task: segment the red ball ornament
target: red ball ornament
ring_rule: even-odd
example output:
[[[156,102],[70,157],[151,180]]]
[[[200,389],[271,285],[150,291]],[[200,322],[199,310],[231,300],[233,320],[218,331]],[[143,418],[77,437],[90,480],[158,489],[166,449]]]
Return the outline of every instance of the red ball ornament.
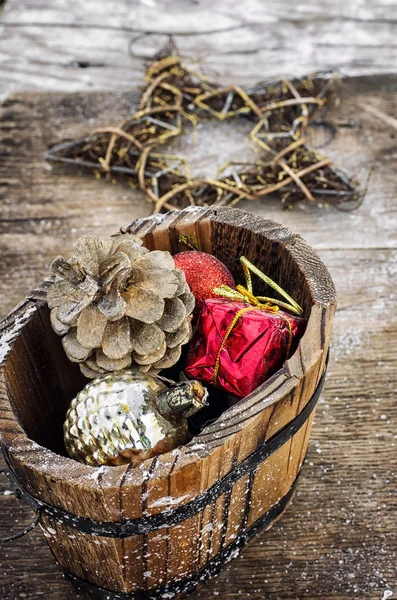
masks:
[[[175,266],[184,272],[186,277],[187,282],[196,300],[196,307],[194,313],[196,319],[205,299],[212,298],[220,298],[211,290],[222,285],[226,285],[235,288],[235,283],[232,275],[226,266],[219,260],[215,257],[207,253],[199,251],[187,251],[174,255]]]

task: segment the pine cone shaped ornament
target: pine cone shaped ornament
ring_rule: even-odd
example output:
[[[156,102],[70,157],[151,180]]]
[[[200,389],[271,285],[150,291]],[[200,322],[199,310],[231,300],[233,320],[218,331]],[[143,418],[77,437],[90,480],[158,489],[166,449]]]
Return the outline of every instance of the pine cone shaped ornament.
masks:
[[[53,261],[50,268],[56,274],[56,278],[47,295],[51,324],[56,333],[61,336],[64,349],[69,359],[80,364],[81,371],[87,377],[92,379],[107,372],[119,371],[132,366],[144,372],[156,373],[175,364],[181,355],[181,346],[189,341],[191,334],[191,317],[195,301],[183,272],[176,268],[172,257],[168,251],[150,251],[142,246],[142,241],[134,234],[122,234],[114,238],[102,240],[96,237],[86,236],[79,239],[71,257],[67,260],[60,256]]]
[[[72,401],[64,423],[64,438],[66,448],[70,456],[76,460],[93,466],[105,465],[137,464],[146,459],[173,449],[177,446],[186,442],[188,433],[188,418],[207,405],[208,391],[197,381],[188,381],[166,385],[162,379],[132,370],[127,370],[120,373],[109,373],[90,382],[84,388]]]

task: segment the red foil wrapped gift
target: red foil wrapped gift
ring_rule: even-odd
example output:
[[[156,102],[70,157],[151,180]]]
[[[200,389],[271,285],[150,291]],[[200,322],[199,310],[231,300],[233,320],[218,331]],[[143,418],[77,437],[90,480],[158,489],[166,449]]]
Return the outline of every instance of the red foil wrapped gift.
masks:
[[[299,317],[290,315],[280,309],[275,312],[248,307],[246,303],[220,299],[209,299],[204,301],[201,317],[196,331],[190,345],[185,371],[188,376],[208,383],[212,383],[238,397],[246,396],[280,368],[287,357],[287,353],[291,354],[296,348],[299,338],[304,332],[306,321]]]

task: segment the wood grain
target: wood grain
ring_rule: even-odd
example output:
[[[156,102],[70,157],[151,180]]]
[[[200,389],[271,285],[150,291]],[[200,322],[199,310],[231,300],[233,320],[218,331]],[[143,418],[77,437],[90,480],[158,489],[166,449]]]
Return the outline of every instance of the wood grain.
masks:
[[[99,4],[92,0],[66,7],[64,0],[55,0],[51,2],[11,0],[5,6],[0,27],[0,53],[2,57],[0,69],[0,95],[14,90],[43,89],[55,91],[125,90],[141,85],[146,60],[162,47],[171,34],[185,57],[197,64],[209,74],[225,83],[236,82],[250,85],[257,80],[327,69],[338,69],[345,75],[356,75],[394,72],[397,56],[395,40],[396,15],[395,4],[381,0],[338,2],[331,0],[308,0],[303,4],[289,0],[271,1],[240,0],[148,1],[131,4],[128,0],[120,0]]]
[[[258,539],[221,576],[190,597],[197,599],[210,596],[264,598],[341,600],[347,597],[379,599],[386,589],[395,589],[396,570],[393,558],[397,545],[395,537],[396,477],[396,410],[393,391],[397,383],[395,302],[396,250],[395,172],[394,168],[395,134],[384,120],[361,107],[370,105],[383,115],[394,115],[397,104],[395,78],[346,81],[340,109],[330,117],[337,120],[354,118],[354,127],[342,127],[328,150],[348,167],[361,167],[363,173],[372,159],[379,160],[366,202],[358,212],[348,216],[314,208],[283,214],[273,201],[248,206],[302,233],[319,251],[337,284],[340,303],[333,339],[333,353],[326,388],[317,413],[309,459],[294,502],[281,521]],[[76,114],[73,107],[81,105],[85,114],[75,128],[81,130],[87,115],[99,120],[104,103],[117,118],[129,110],[128,95],[93,95],[89,98],[60,96],[21,95],[6,105],[2,115],[2,161],[0,168],[3,194],[2,247],[5,262],[0,266],[3,293],[0,299],[3,315],[46,274],[46,265],[55,253],[69,251],[73,240],[86,231],[106,234],[121,224],[127,224],[146,208],[140,199],[120,184],[115,185],[45,171],[42,155],[46,141],[53,136],[54,126],[72,127]],[[5,599],[52,597],[74,598],[78,595],[61,578],[38,531],[1,552],[1,591]],[[3,535],[29,522],[31,512],[7,496],[0,496],[2,506],[1,529]],[[70,107],[59,122],[62,104]]]

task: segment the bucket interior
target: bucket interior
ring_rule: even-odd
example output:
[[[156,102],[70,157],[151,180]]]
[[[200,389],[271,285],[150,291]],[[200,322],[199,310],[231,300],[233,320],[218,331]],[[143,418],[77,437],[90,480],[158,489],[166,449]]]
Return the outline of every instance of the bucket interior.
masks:
[[[69,361],[64,352],[60,339],[51,328],[48,307],[42,304],[21,331],[8,356],[5,368],[5,375],[12,407],[27,436],[39,444],[61,455],[66,455],[63,440],[62,426],[70,402],[88,381],[80,372],[78,365]],[[237,259],[243,255],[286,290],[304,309],[304,317],[308,317],[313,301],[307,281],[288,251],[279,243],[239,226],[211,221],[211,253],[225,263],[232,273],[237,283],[245,283],[241,267]],[[197,414],[189,425],[192,436],[218,417],[230,404],[230,398],[223,392],[211,390],[217,396],[211,407]],[[152,249],[172,249],[173,253],[186,249],[178,245],[174,234],[170,230],[168,239],[163,236],[153,244],[153,239],[143,242]],[[254,294],[275,296],[275,292],[254,276]],[[179,364],[164,374],[176,379],[182,367],[183,355]],[[204,232],[204,226],[200,222],[195,224],[198,236],[208,234],[208,224]],[[208,249],[208,242],[202,248]]]

